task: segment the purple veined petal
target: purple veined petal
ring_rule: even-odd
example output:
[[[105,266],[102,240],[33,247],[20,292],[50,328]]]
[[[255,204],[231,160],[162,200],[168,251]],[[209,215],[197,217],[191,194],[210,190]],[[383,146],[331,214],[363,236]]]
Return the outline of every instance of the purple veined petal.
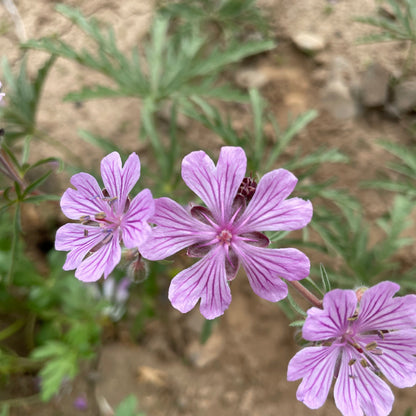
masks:
[[[220,205],[216,207],[221,216],[217,217],[224,221],[229,219],[233,215],[231,211],[234,199],[245,175],[247,166],[247,159],[244,150],[239,147],[224,146],[221,149],[217,165],[217,170],[216,174],[218,183],[218,189],[217,193],[220,199]]]
[[[153,230],[151,238],[148,239],[141,249],[141,253],[143,257],[149,260],[161,260],[187,247],[202,241],[208,241],[214,238],[215,232],[211,227],[193,218],[181,205],[170,199],[163,197],[155,200],[155,215],[149,220],[157,225]]]
[[[113,237],[111,241],[92,254],[84,260],[82,262],[78,267],[75,273],[75,277],[84,282],[94,282],[100,279],[103,274],[105,279],[113,271],[116,265],[120,262],[121,256],[121,249],[117,238]]]
[[[358,318],[354,323],[355,327],[360,332],[383,329],[387,330],[400,329],[405,329],[412,326],[416,328],[416,295],[409,295],[393,298],[393,295],[401,288],[397,283],[386,281],[378,284],[366,290],[363,295],[360,304],[360,310]]]
[[[113,204],[117,207],[116,211],[119,215],[123,212],[126,200],[129,193],[137,182],[140,176],[140,161],[138,155],[134,153],[130,154],[123,167],[123,169],[120,156],[117,152],[113,152],[101,160],[101,173],[105,188],[111,197],[117,197]]]
[[[202,315],[207,319],[213,319],[223,314],[228,307],[231,301],[231,293],[227,281],[224,264],[224,252],[220,246],[213,250],[206,256],[189,268],[182,271],[172,280],[169,290],[169,299],[174,307],[184,314],[194,308],[199,299],[201,299],[200,310]]]
[[[289,362],[287,380],[294,381],[303,377],[303,379],[297,390],[297,399],[302,402],[311,409],[316,409],[322,406],[326,401],[332,382],[336,364],[340,351],[340,347],[327,347],[320,346],[316,347],[307,347],[298,352]]]
[[[240,242],[232,246],[239,257],[246,272],[251,286],[254,292],[259,296],[269,301],[276,302],[286,297],[288,292],[287,285],[279,278],[284,278],[288,280],[298,280],[309,276],[310,264],[308,257],[303,253],[296,249],[291,248],[283,249],[271,249],[258,247]]]
[[[200,197],[203,202],[207,205],[208,209],[212,212],[219,204],[216,193],[217,189],[216,178],[216,168],[214,163],[208,155],[203,151],[194,151],[183,158],[181,174],[183,179],[186,184],[194,193]]]
[[[246,169],[246,157],[243,149],[236,147],[222,147],[216,168],[212,160],[202,151],[192,152],[183,159],[182,166],[182,178],[189,188],[198,195],[207,206],[217,221],[221,221],[228,220],[231,213],[231,207],[239,187],[244,177]]]
[[[72,270],[77,268],[89,251],[101,241],[103,240],[102,230],[98,227],[84,226],[80,224],[69,223],[64,225],[57,230],[55,242],[55,249],[59,251],[69,251],[66,261],[63,267],[64,270]],[[87,230],[88,234],[86,237],[83,230]]]
[[[212,249],[212,245],[208,245],[203,243],[198,243],[192,245],[188,247],[187,252],[187,256],[195,258],[201,258],[207,255]]]
[[[103,195],[101,189],[94,177],[86,173],[79,173],[72,176],[71,180],[71,184],[75,186],[77,189],[68,188],[64,193],[60,202],[62,211],[68,218],[76,220],[85,215],[93,215],[99,212],[105,211],[107,209],[107,205],[102,201]]]
[[[335,289],[325,294],[323,301],[323,310],[315,307],[311,308],[307,311],[308,316],[305,321],[302,332],[303,338],[310,341],[320,341],[340,336],[345,333],[350,323],[348,319],[354,315],[357,303],[357,299],[354,290],[349,290]]]
[[[416,382],[416,357],[414,356],[416,349],[416,329],[408,329],[379,334],[361,335],[360,341],[367,345],[373,342],[377,342],[377,349],[382,351],[382,355],[373,354],[368,350],[368,354],[373,360],[386,378],[397,387],[402,388],[415,386]]]
[[[269,246],[270,245],[270,241],[266,235],[260,232],[252,231],[254,232],[249,232],[240,234],[239,237],[243,239],[247,244],[252,245],[258,247],[262,247],[264,248]]]
[[[240,262],[238,256],[231,247],[230,249],[229,247],[228,251],[225,256],[225,267],[227,279],[228,281],[232,281],[236,276],[238,272],[240,266]]]
[[[128,248],[133,248],[141,246],[147,239],[151,233],[151,229],[147,222],[154,214],[155,204],[149,189],[144,189],[131,201],[129,209],[125,216],[123,217],[121,227],[123,244]]]
[[[289,171],[283,169],[279,169],[268,173],[262,177],[251,200],[243,214],[236,225],[240,232],[259,231],[277,231],[284,230],[288,231],[302,228],[310,222],[313,212],[312,204],[308,201],[297,198],[285,200],[293,190],[297,182],[297,178]]]
[[[360,363],[356,352],[353,347],[344,347],[344,353],[342,354],[339,373],[334,389],[334,395],[336,406],[344,416],[387,416],[391,411],[394,398],[392,391],[384,381],[368,368],[364,368]],[[350,365],[352,359],[356,359],[355,363]]]
[[[192,217],[205,224],[210,225],[215,224],[215,221],[213,217],[212,218],[212,214],[206,207],[195,205],[197,206],[192,206],[191,210],[190,208],[190,213]]]

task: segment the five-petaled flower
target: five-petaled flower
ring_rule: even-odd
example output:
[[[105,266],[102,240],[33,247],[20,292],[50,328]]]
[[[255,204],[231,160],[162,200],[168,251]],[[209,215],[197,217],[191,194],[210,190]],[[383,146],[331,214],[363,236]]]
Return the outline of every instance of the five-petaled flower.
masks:
[[[386,281],[366,290],[358,301],[357,294],[352,290],[335,289],[324,295],[323,310],[314,307],[309,310],[303,329],[303,339],[314,342],[315,346],[306,347],[296,354],[289,363],[288,380],[292,381],[303,378],[297,392],[297,398],[309,407],[315,409],[323,405],[327,397],[334,377],[336,378],[334,390],[335,403],[344,416],[384,416],[390,413],[394,399],[391,389],[380,376],[384,375],[391,383],[400,388],[413,386],[416,382],[416,294],[392,298],[400,288],[398,284]]]
[[[169,298],[173,306],[183,313],[190,311],[201,298],[200,311],[209,320],[223,314],[231,302],[231,295],[228,282],[235,277],[241,263],[246,272],[253,291],[262,298],[275,302],[287,296],[287,287],[280,277],[290,280],[297,280],[309,276],[310,260],[301,252],[295,248],[277,249],[266,248],[271,242],[261,231],[297,230],[310,222],[312,215],[312,206],[310,202],[297,198],[286,199],[295,187],[297,180],[293,174],[283,169],[274,170],[263,176],[257,185],[252,178],[245,178],[247,160],[243,149],[238,147],[222,147],[217,165],[202,151],[192,152],[182,160],[182,178],[190,189],[200,197],[207,207],[195,206],[186,209],[169,198],[158,198],[155,203],[155,214],[150,221],[156,224],[151,238],[142,249],[142,255],[149,260],[161,260],[188,246],[187,256],[201,258],[197,263],[181,272],[172,280],[169,291]]]
[[[121,240],[126,248],[141,248],[152,231],[147,221],[154,214],[154,202],[150,190],[144,189],[131,201],[128,195],[140,177],[140,159],[134,152],[129,156],[123,167],[118,152],[113,152],[104,158],[101,163],[101,172],[104,184],[102,191],[95,178],[86,173],[79,173],[72,176],[71,183],[76,189],[70,188],[66,190],[61,199],[61,207],[63,212],[68,218],[79,221],[79,223],[68,223],[57,230],[55,246],[57,250],[70,251],[63,267],[66,270],[76,269],[75,276],[82,281],[90,282],[98,280],[103,274],[106,279],[121,259]]]

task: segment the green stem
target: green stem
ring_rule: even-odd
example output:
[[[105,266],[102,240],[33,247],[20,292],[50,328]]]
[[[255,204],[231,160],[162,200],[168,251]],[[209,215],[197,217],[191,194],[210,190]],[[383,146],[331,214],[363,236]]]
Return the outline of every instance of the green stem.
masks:
[[[15,322],[4,329],[0,331],[0,341],[1,341],[8,338],[24,326],[24,321],[22,320],[16,320]]]
[[[13,232],[11,250],[11,254],[10,265],[7,277],[7,285],[12,285],[16,257],[18,245],[20,230],[20,201],[16,201],[16,206],[13,221]]]
[[[26,323],[25,333],[25,337],[26,343],[28,349],[31,350],[34,348],[35,329],[36,323],[36,314],[34,313],[30,313]]]
[[[160,140],[155,128],[154,115],[155,110],[154,103],[149,101],[145,101],[144,106],[142,110],[141,119],[143,126],[144,131],[148,137],[153,148],[155,153],[155,156],[158,162],[159,167],[163,181],[168,179],[169,162],[164,148]]]
[[[40,402],[40,398],[38,394],[37,394],[29,396],[11,399],[3,400],[0,401],[0,406],[8,405],[9,406],[21,406],[30,404],[34,404]]]

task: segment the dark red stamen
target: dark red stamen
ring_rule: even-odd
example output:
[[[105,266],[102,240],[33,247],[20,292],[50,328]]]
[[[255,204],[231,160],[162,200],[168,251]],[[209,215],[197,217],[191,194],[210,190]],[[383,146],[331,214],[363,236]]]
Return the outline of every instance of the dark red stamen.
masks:
[[[252,198],[256,190],[257,184],[255,180],[250,176],[244,178],[237,192],[237,196],[242,196],[248,203]]]

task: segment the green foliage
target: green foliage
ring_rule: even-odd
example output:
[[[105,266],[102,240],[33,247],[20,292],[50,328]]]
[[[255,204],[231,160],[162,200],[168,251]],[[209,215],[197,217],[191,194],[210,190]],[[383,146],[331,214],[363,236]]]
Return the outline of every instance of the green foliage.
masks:
[[[146,415],[142,412],[137,413],[137,407],[138,403],[136,397],[132,395],[130,395],[124,399],[118,406],[115,412],[115,416],[144,416]]]
[[[32,355],[32,359],[44,360],[45,363],[39,373],[41,380],[41,398],[44,402],[50,400],[58,391],[64,380],[72,380],[75,376],[77,372],[77,354],[67,345],[61,342],[50,341],[42,347],[37,348]]]
[[[66,98],[70,100],[82,101],[94,98],[111,98],[132,96],[140,99],[142,104],[140,114],[142,130],[142,136],[147,138],[152,146],[158,163],[158,168],[164,182],[168,183],[174,175],[177,147],[175,137],[171,135],[171,140],[164,146],[156,126],[155,114],[161,107],[162,103],[168,101],[179,111],[195,97],[203,101],[210,98],[225,100],[242,100],[245,96],[238,91],[220,83],[218,76],[226,67],[248,56],[274,48],[274,43],[266,40],[253,40],[242,43],[235,39],[221,48],[202,32],[201,28],[196,21],[187,31],[179,31],[173,36],[169,35],[170,20],[160,14],[155,17],[148,42],[143,46],[143,56],[134,48],[128,57],[118,47],[112,27],[103,28],[96,19],[88,19],[77,9],[62,4],[57,6],[57,10],[80,28],[95,43],[95,51],[91,52],[85,49],[75,50],[71,45],[56,37],[28,41],[23,47],[40,50],[75,61],[108,77],[114,86],[100,85],[85,87],[80,91],[68,94]]]
[[[40,370],[41,384],[41,399],[46,401],[59,392],[62,382],[72,379],[77,373],[81,362],[92,358],[100,340],[102,311],[105,305],[103,302],[93,302],[90,294],[80,282],[73,278],[73,274],[62,271],[63,253],[52,252],[49,259],[50,271],[49,276],[41,276],[25,254],[21,243],[15,248],[14,277],[12,284],[6,278],[12,262],[10,254],[12,248],[10,222],[7,215],[3,215],[0,220],[0,316],[15,316],[15,322],[0,333],[0,342],[6,342],[10,336],[23,332],[22,341],[32,353],[27,357],[17,355],[0,343],[0,374],[7,375],[17,372]],[[38,330],[33,332],[38,325]]]
[[[384,237],[370,246],[369,240],[371,229],[361,213],[347,208],[343,208],[342,215],[338,215],[328,212],[326,216],[313,219],[312,226],[324,241],[326,245],[323,251],[333,253],[342,258],[343,262],[340,270],[330,270],[330,277],[341,286],[351,287],[351,280],[358,284],[372,285],[385,278],[390,279],[394,272],[399,271],[399,265],[395,259],[395,255],[403,247],[413,243],[415,239],[402,236],[403,232],[410,226],[411,222],[409,216],[413,208],[413,202],[399,194],[394,200],[394,204],[389,213],[376,221],[378,228],[384,232]],[[396,276],[396,280],[400,281],[400,276]]]
[[[377,180],[363,182],[363,185],[367,187],[372,187],[399,193],[405,195],[413,201],[416,199],[416,150],[407,146],[402,145],[385,141],[381,141],[380,145],[391,154],[395,156],[400,161],[396,162],[391,162],[387,164],[387,167],[398,174],[396,181],[388,178]]]
[[[215,85],[216,75],[228,65],[239,61],[247,56],[271,49],[275,45],[270,41],[252,41],[241,44],[237,48],[235,43],[223,49],[212,47],[208,52],[204,53],[208,40],[200,31],[198,26],[193,26],[192,33],[180,35],[170,38],[168,32],[169,20],[160,16],[155,17],[148,43],[144,47],[144,60],[135,48],[130,57],[126,57],[118,48],[112,28],[103,29],[95,19],[87,19],[78,10],[62,4],[57,6],[57,10],[84,31],[96,44],[96,54],[85,50],[77,51],[69,44],[58,38],[46,38],[28,41],[23,47],[42,50],[77,62],[105,75],[115,82],[117,88],[98,85],[91,88],[84,88],[81,92],[69,94],[68,99],[75,100],[82,100],[107,97],[134,96],[156,103],[167,98],[185,98],[192,94],[226,99],[231,91]],[[202,83],[200,77],[207,77]],[[239,95],[234,91],[234,97]]]
[[[405,73],[413,67],[416,42],[416,2],[413,0],[382,0],[381,3],[385,3],[390,10],[387,14],[380,9],[378,16],[359,17],[355,18],[355,21],[372,26],[379,29],[379,33],[375,33],[361,37],[358,41],[362,43],[368,43],[392,41],[409,41],[409,46],[407,58],[404,64],[404,68],[403,72]]]
[[[8,284],[12,283],[14,271],[17,248],[21,231],[21,204],[36,203],[60,199],[55,195],[47,194],[40,192],[38,188],[47,180],[54,170],[55,165],[60,165],[58,160],[50,157],[31,164],[27,162],[29,156],[30,136],[27,136],[24,141],[21,162],[19,162],[13,152],[5,143],[0,135],[0,170],[12,185],[8,186],[7,182],[3,184],[4,188],[0,193],[1,199],[0,212],[0,216],[7,211],[14,211],[12,225],[12,243],[10,255],[11,257],[11,263],[8,270],[7,280]],[[26,174],[31,171],[35,169],[35,176],[30,180],[26,180]],[[37,167],[46,167],[46,172],[40,173],[36,172]]]
[[[268,109],[266,104],[257,90],[254,89],[249,92],[251,106],[253,113],[253,129],[240,133],[235,130],[229,118],[224,118],[224,113],[219,110],[214,106],[196,97],[193,98],[194,103],[186,107],[185,114],[201,123],[222,138],[225,144],[233,146],[240,146],[245,149],[248,157],[248,170],[258,172],[268,171],[275,163],[277,159],[281,155],[293,138],[317,116],[317,112],[313,110],[304,113],[300,115],[294,120],[290,124],[285,131],[281,130],[275,118]],[[264,132],[264,126],[268,121],[273,127],[274,137],[272,150],[265,152],[269,141]]]
[[[389,17],[381,15],[381,14],[375,17],[358,17],[354,19],[357,21],[380,29],[380,33],[373,34],[360,38],[360,42],[372,42],[395,41],[408,40],[415,44],[416,40],[416,28],[415,24],[416,20],[416,4],[414,0],[386,0],[383,2],[390,6],[393,16]]]
[[[247,33],[259,31],[265,37],[269,30],[268,23],[261,12],[256,6],[255,0],[214,0],[210,1],[198,0],[183,0],[181,1],[161,1],[160,13],[172,19],[177,19],[181,27],[185,26],[185,29],[196,22],[206,30],[218,30],[225,40],[242,37],[247,35]]]
[[[249,91],[250,102],[253,115],[253,122],[252,129],[239,132],[234,128],[230,119],[214,106],[194,98],[194,105],[186,107],[185,114],[199,122],[222,138],[225,144],[232,146],[240,146],[245,149],[248,160],[248,171],[261,174],[275,168],[279,159],[279,166],[295,172],[300,180],[297,190],[302,196],[311,199],[320,196],[340,204],[355,205],[349,196],[328,187],[332,182],[316,183],[310,181],[303,183],[302,180],[311,177],[319,167],[326,163],[348,163],[348,158],[336,149],[329,149],[321,148],[311,153],[304,155],[300,153],[300,146],[296,155],[288,158],[288,147],[300,132],[318,116],[317,110],[310,110],[301,114],[291,121],[284,130],[280,128],[278,122],[257,90],[253,89]],[[273,128],[273,138],[268,138],[263,128],[268,122]]]
[[[52,55],[37,72],[37,74],[33,81],[29,77],[27,71],[27,55],[25,55],[21,61],[18,73],[14,75],[6,57],[3,57],[2,63],[3,81],[7,88],[7,105],[0,106],[0,117],[2,121],[2,126],[7,132],[7,139],[11,141],[29,136],[44,140],[44,133],[38,131],[36,123],[36,118],[42,91],[48,74],[57,57]]]
[[[201,344],[205,344],[208,340],[211,335],[214,328],[217,323],[218,319],[213,319],[211,320],[205,319],[202,329],[200,337],[200,342]]]

